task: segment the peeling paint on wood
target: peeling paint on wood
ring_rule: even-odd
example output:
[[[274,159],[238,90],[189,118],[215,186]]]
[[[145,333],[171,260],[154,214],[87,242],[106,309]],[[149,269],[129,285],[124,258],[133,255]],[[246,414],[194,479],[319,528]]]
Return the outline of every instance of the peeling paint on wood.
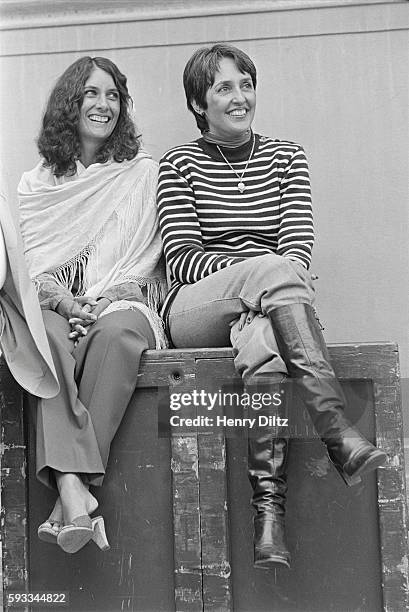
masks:
[[[23,422],[23,397],[21,391],[14,381],[4,362],[0,360],[1,442],[1,527],[3,574],[4,589],[26,592],[28,588],[27,557],[27,519],[26,488],[26,463]]]
[[[231,517],[244,510],[237,507],[237,500],[229,500],[227,486],[228,456],[225,437],[219,432],[209,434],[199,429],[183,435],[174,428],[171,433],[168,469],[172,476],[171,491],[163,493],[172,497],[174,555],[173,562],[175,611],[228,611],[243,608],[232,590],[232,576],[242,575],[243,568],[234,566],[231,548]],[[381,548],[378,562],[382,569],[382,606],[385,612],[402,612],[408,604],[408,567],[402,429],[397,352],[394,344],[332,345],[330,351],[334,367],[350,394],[361,393],[360,388],[349,388],[348,380],[362,381],[369,410],[374,411],[376,440],[389,454],[388,465],[377,471],[378,513]],[[0,367],[1,383],[0,400],[2,405],[3,503],[1,528],[4,540],[4,583],[6,589],[23,590],[28,587],[30,564],[37,561],[28,557],[26,513],[26,469],[27,451],[22,418],[22,395],[2,363]],[[147,414],[156,408],[154,387],[182,392],[209,387],[222,381],[237,381],[230,349],[146,351],[136,385],[151,402],[146,408]],[[116,600],[118,609],[147,610],[147,604],[134,589],[134,572],[138,571],[139,547],[130,548],[126,539],[122,539],[106,556],[95,557],[102,568],[109,569],[122,591]],[[113,453],[111,464],[118,480],[110,483],[107,495],[112,499],[122,495],[127,502],[119,508],[110,529],[134,542],[143,524],[149,531],[154,517],[130,513],[129,505],[135,492],[131,473],[123,472],[122,460]],[[335,473],[322,448],[317,454],[309,454],[303,465],[307,489],[299,482],[299,510],[303,517],[303,536],[308,545],[316,546],[318,542],[309,541],[308,525],[311,496],[316,495],[322,481],[330,480]],[[270,592],[271,611],[298,610],[296,598],[297,585],[291,583],[291,572],[283,578],[282,570],[244,577],[259,596]],[[340,512],[347,519],[353,504],[363,493],[363,487],[357,486],[346,500],[342,495],[328,501],[326,521]],[[87,565],[80,570],[80,556],[66,562],[67,575],[80,593],[89,591],[85,577]],[[133,446],[127,451],[133,458],[133,471],[147,471],[154,477],[158,468],[154,458],[142,456]],[[249,543],[250,525],[247,521],[244,532],[233,543],[250,567],[252,552]],[[296,445],[300,451],[313,441],[301,437],[313,435],[311,426],[301,417]],[[311,574],[311,589],[325,588],[325,570],[320,584],[313,584],[319,568],[305,566],[304,571]],[[362,593],[354,608],[366,610],[366,594]],[[89,596],[94,606],[102,594],[95,588]],[[234,460],[245,470],[246,453]],[[194,418],[198,413],[193,406],[183,416]],[[298,538],[294,543],[296,549],[306,544]],[[347,578],[354,567],[342,567]],[[148,563],[149,550],[145,547],[143,551]],[[84,554],[84,560],[93,558],[89,552]],[[249,493],[245,502],[248,513]],[[337,544],[342,547],[342,533]],[[99,590],[110,587],[104,583]]]
[[[203,587],[201,563],[199,480],[198,467],[198,444],[197,435],[180,435],[176,427],[171,432],[171,443],[172,455],[171,459],[173,502],[174,548],[175,610],[179,612],[203,610]],[[176,367],[173,362],[165,368],[160,364],[154,365],[168,372],[164,377],[170,385],[170,393],[176,387],[178,392],[186,392],[194,389],[196,376],[194,363],[190,360],[185,363],[180,361]],[[196,414],[194,407],[190,407],[184,415],[188,418],[194,418]],[[186,373],[191,374],[187,378]]]

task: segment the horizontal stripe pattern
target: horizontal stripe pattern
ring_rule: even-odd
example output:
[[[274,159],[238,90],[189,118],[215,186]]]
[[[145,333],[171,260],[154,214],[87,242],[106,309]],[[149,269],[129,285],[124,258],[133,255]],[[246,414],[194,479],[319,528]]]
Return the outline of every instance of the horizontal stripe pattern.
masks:
[[[309,176],[307,161],[302,147],[292,142],[276,140],[255,134],[255,150],[244,175],[245,191],[240,193],[237,187],[239,180],[235,172],[227,165],[214,146],[200,140],[176,147],[167,152],[160,161],[158,192],[159,219],[166,260],[170,270],[172,285],[171,295],[182,284],[193,283],[219,270],[250,257],[273,253],[289,257],[309,268],[314,237]],[[224,153],[240,177],[245,167],[250,153],[242,154],[225,149]]]

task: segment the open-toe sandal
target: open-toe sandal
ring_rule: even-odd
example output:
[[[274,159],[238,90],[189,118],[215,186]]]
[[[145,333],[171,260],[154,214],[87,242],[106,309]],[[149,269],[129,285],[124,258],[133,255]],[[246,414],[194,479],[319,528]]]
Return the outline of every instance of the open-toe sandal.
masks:
[[[92,538],[95,543],[101,550],[105,551],[111,549],[107,539],[105,528],[104,520],[102,516],[99,516],[92,519],[93,534]]]
[[[43,523],[39,526],[37,532],[39,539],[43,541],[48,543],[57,544],[57,537],[63,526],[63,523],[60,521],[56,521],[49,518]],[[53,528],[53,525],[59,525],[58,529]]]
[[[72,520],[69,524],[65,525],[60,531],[57,537],[57,543],[66,553],[76,553],[88,543],[93,537],[94,531],[91,519],[88,515],[82,515]]]

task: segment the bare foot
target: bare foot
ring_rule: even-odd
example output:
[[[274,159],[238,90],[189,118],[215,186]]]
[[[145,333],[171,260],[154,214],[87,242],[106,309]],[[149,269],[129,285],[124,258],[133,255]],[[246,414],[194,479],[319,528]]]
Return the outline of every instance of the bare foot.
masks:
[[[56,478],[61,500],[64,523],[66,525],[72,522],[77,517],[85,515],[90,515],[98,508],[98,503],[96,499],[89,491],[88,486],[84,484],[82,480],[77,474],[56,472]]]
[[[64,523],[63,512],[61,500],[59,496],[56,501],[53,509],[49,517],[46,522],[50,523],[51,528],[57,535]]]

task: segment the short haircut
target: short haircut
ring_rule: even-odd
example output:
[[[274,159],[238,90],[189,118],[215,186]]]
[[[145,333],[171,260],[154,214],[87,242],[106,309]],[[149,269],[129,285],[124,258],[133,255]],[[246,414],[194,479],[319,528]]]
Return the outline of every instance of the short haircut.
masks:
[[[78,130],[80,111],[83,101],[85,84],[94,69],[99,68],[111,76],[119,93],[120,109],[118,120],[112,133],[97,152],[96,161],[103,164],[111,158],[118,162],[135,158],[141,144],[130,112],[131,98],[128,91],[126,76],[122,74],[114,63],[109,58],[84,56],[71,64],[59,78],[49,97],[37,143],[40,155],[44,158],[44,165],[51,168],[53,173],[57,176],[72,175],[76,173],[76,162],[79,158],[81,153],[81,145]]]
[[[240,72],[247,73],[251,76],[253,87],[256,88],[257,77],[255,65],[247,54],[233,45],[217,43],[211,47],[203,47],[198,49],[192,56],[186,64],[183,75],[183,81],[186,97],[188,109],[192,112],[195,117],[197,125],[201,132],[209,128],[206,118],[195,111],[191,102],[195,102],[203,109],[207,109],[206,96],[207,92],[214,82],[216,73],[219,69],[220,60],[226,57],[231,58]]]

